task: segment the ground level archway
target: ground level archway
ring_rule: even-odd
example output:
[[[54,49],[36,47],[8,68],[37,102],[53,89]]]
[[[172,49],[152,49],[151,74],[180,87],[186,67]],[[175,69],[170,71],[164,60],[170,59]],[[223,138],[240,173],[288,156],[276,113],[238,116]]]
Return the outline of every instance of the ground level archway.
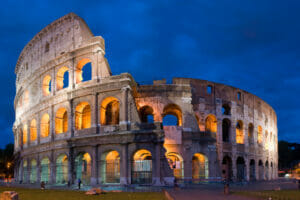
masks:
[[[176,179],[183,179],[184,177],[184,166],[183,159],[178,153],[170,152],[169,154],[168,152],[166,156],[170,167],[173,171],[173,174]]]
[[[105,183],[120,183],[120,156],[118,152],[114,150],[104,153],[101,157],[101,172],[102,182]]]
[[[192,158],[192,178],[194,182],[202,181],[206,179],[208,179],[209,173],[209,168],[208,161],[207,157],[203,154],[199,153],[195,153]]]
[[[86,185],[90,184],[91,174],[91,157],[89,153],[79,153],[76,158],[75,160],[75,164],[76,180],[80,179],[82,183],[82,184]]]
[[[56,160],[56,183],[59,184],[66,184],[68,181],[68,158],[65,154],[61,154]]]
[[[133,156],[131,172],[131,180],[132,184],[151,184],[152,182],[152,156],[150,151],[143,149],[136,151],[134,155]]]

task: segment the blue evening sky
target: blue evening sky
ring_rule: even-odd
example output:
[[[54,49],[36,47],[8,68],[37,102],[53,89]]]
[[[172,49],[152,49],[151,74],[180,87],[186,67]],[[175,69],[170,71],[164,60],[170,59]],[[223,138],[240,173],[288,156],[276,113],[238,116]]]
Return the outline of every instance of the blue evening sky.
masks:
[[[170,81],[172,77],[190,77],[208,80],[231,85],[248,91],[260,97],[271,105],[276,111],[278,118],[279,139],[295,142],[300,142],[300,25],[300,1],[294,0],[235,0],[203,0],[199,1],[187,0],[181,1],[159,0],[141,0],[131,1],[111,0],[103,1],[97,0],[81,1],[77,0],[67,1],[42,0],[28,1],[2,1],[0,9],[0,57],[2,61],[0,68],[1,94],[0,105],[1,109],[0,116],[0,148],[13,140],[12,126],[14,121],[13,103],[15,92],[15,78],[14,69],[19,55],[23,48],[32,37],[51,22],[70,12],[76,13],[85,20],[95,35],[101,35],[106,41],[106,56],[110,64],[113,74],[130,72],[139,83],[149,83],[154,79],[160,79],[165,78]]]

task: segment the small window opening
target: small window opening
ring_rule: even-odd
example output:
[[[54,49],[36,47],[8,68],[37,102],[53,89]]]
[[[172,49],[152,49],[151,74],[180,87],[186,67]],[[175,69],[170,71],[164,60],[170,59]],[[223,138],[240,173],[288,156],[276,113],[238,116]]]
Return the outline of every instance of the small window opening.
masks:
[[[65,72],[63,78],[64,76],[63,81],[63,88],[67,88],[69,85],[69,71],[67,71]]]
[[[229,105],[228,104],[224,104],[222,107],[222,114],[225,115],[230,115],[230,110],[231,110]]]
[[[208,85],[210,86],[207,86],[207,94],[211,94],[212,92],[212,86]]]
[[[49,50],[50,46],[48,42],[46,42],[45,49],[45,53],[49,52]]]
[[[240,100],[241,100],[241,92],[238,92],[237,95],[237,99]]]

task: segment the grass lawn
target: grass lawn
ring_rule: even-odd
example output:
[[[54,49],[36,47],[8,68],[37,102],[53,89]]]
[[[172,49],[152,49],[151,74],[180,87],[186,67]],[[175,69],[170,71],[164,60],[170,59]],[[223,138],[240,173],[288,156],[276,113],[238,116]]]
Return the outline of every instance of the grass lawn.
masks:
[[[251,197],[256,197],[264,199],[268,199],[270,196],[272,199],[273,200],[300,200],[300,190],[283,190],[279,191],[246,191],[234,192],[235,194],[240,195]]]
[[[32,189],[18,188],[14,188],[0,187],[0,192],[7,191],[16,191],[19,195],[20,200],[96,200],[94,199],[100,200],[98,199],[105,200],[123,200],[132,199],[139,200],[137,199],[146,200],[165,200],[165,198],[162,192],[138,192],[134,193],[132,192],[112,193],[108,193],[94,196],[95,195],[87,195],[83,194],[86,193],[81,191],[57,190],[48,190]]]

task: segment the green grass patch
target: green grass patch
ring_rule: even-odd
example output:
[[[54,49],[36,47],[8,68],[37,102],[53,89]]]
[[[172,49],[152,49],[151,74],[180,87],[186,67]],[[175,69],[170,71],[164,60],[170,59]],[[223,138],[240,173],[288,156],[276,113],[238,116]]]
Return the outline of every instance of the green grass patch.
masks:
[[[58,190],[47,190],[33,189],[5,187],[0,187],[0,192],[7,191],[15,191],[19,194],[19,198],[22,200],[97,200],[95,199],[100,200],[98,199],[105,200],[127,200],[131,199],[140,200],[138,199],[145,200],[164,200],[165,198],[163,193],[161,192],[126,192],[116,193],[110,192],[105,194],[97,195],[85,195],[83,191]]]
[[[298,190],[282,190],[280,191],[244,191],[234,192],[235,194],[250,197],[254,197],[262,199],[269,199],[270,196],[272,199],[273,200],[300,200],[300,191]]]

